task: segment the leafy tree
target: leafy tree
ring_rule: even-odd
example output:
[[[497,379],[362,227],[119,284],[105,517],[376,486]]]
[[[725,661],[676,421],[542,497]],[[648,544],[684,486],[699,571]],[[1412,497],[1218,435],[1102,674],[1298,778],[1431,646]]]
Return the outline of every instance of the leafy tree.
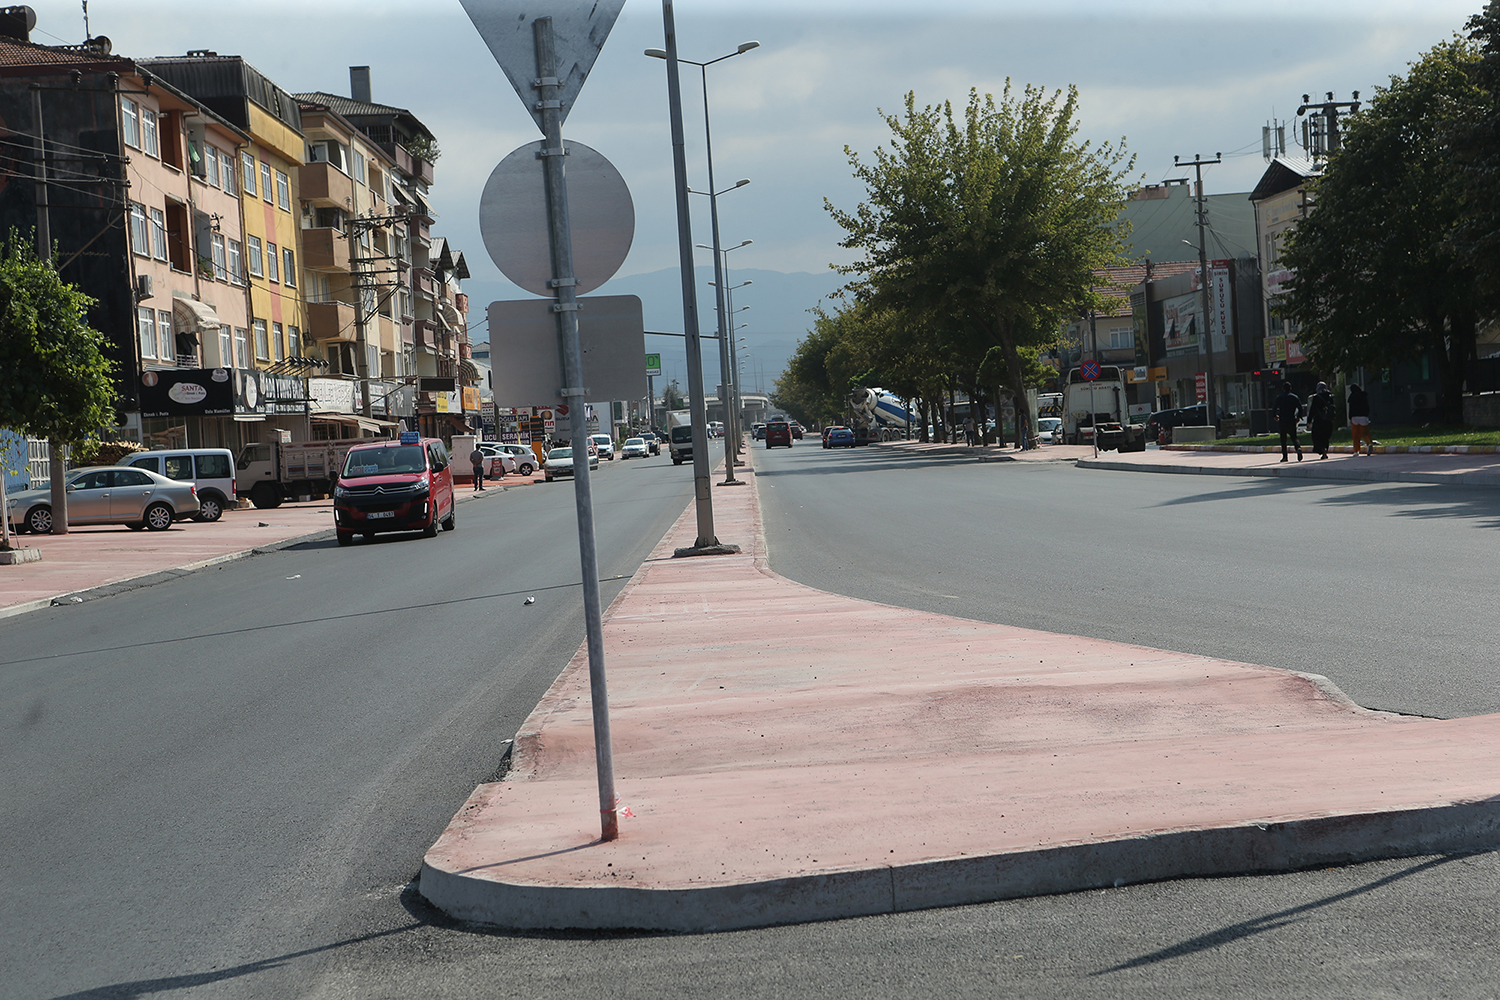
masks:
[[[888,149],[878,147],[870,164],[845,147],[855,174],[867,187],[867,200],[850,213],[824,205],[847,234],[840,246],[861,252],[861,259],[838,270],[856,278],[851,287],[873,305],[921,320],[936,335],[934,356],[949,355],[960,363],[967,383],[992,346],[999,348],[1005,363],[1005,384],[1019,395],[1026,381],[1022,349],[1051,341],[1063,318],[1100,303],[1093,289],[1096,271],[1125,262],[1126,230],[1117,223],[1131,163],[1121,148],[1076,141],[1077,88],[1051,92],[1029,86],[1015,97],[1008,82],[1000,100],[972,91],[960,121],[949,104],[917,110],[914,94],[906,95],[904,116],[881,114],[895,136]]]
[[[110,378],[111,365],[103,353],[104,336],[87,325],[85,312],[95,301],[62,280],[50,261],[42,261],[14,229],[0,254],[0,427],[61,443],[76,444],[113,421],[116,394]]]
[[[663,400],[664,408],[668,410],[678,410],[687,408],[685,399],[679,388],[677,380],[673,380],[663,389]]]
[[[1476,332],[1482,309],[1474,273],[1452,240],[1465,212],[1461,175],[1441,138],[1452,122],[1483,97],[1471,74],[1479,54],[1473,42],[1457,39],[1438,45],[1411,66],[1406,78],[1393,77],[1364,110],[1350,117],[1340,148],[1313,187],[1314,207],[1289,238],[1283,262],[1296,274],[1282,311],[1300,326],[1302,348],[1320,368],[1345,371],[1362,365],[1384,367],[1432,351],[1442,388],[1444,420],[1461,424],[1463,386],[1467,364],[1476,353]]]
[[[1479,46],[1478,58],[1468,65],[1468,73],[1477,89],[1474,101],[1451,109],[1456,116],[1449,133],[1452,153],[1465,210],[1453,234],[1454,245],[1462,259],[1474,272],[1479,288],[1492,312],[1500,303],[1500,0],[1492,0],[1468,21],[1469,38]]]

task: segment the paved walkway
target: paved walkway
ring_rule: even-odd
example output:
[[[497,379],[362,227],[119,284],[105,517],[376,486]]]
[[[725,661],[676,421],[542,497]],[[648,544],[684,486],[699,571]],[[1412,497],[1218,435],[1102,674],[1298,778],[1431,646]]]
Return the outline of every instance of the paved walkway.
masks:
[[[1403,717],[1361,710],[1320,678],[1252,665],[963,620],[869,603],[811,590],[769,571],[755,489],[714,489],[719,540],[742,545],[742,555],[673,559],[695,534],[694,510],[685,513],[608,611],[604,632],[621,836],[601,843],[586,655],[581,649],[518,733],[507,780],[480,786],[425,857],[420,884],[426,898],[457,917],[521,928],[646,928],[703,931],[898,911],[1185,876],[1278,870],[1388,856],[1493,848],[1500,840],[1500,715],[1448,721]],[[1024,461],[1079,461],[1057,448],[1017,457]]]

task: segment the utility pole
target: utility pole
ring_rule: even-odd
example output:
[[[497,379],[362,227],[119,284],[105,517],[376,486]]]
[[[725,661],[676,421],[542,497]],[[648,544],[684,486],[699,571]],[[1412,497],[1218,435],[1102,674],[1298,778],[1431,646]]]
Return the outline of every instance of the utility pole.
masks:
[[[1341,146],[1341,137],[1339,129],[1339,109],[1346,108],[1352,113],[1357,112],[1360,106],[1359,91],[1352,91],[1352,101],[1344,102],[1335,101],[1333,92],[1327,92],[1325,102],[1312,104],[1309,94],[1302,95],[1303,104],[1296,111],[1300,117],[1314,109],[1317,113],[1303,123],[1303,145],[1316,160],[1338,151]],[[1312,119],[1322,118],[1323,127],[1319,127]]]
[[[1208,424],[1216,426],[1214,348],[1211,320],[1212,315],[1209,294],[1209,275],[1206,252],[1206,197],[1203,186],[1201,171],[1202,166],[1222,163],[1222,153],[1216,153],[1214,160],[1204,160],[1200,154],[1195,154],[1193,161],[1184,162],[1174,155],[1174,164],[1181,166],[1193,166],[1196,172],[1197,194],[1197,222],[1199,237],[1200,284],[1202,319],[1200,335],[1206,340],[1206,387],[1205,400]]]
[[[41,94],[41,85],[31,84],[33,118],[36,132],[36,154],[35,171],[37,227],[37,251],[39,259],[49,263],[52,259],[52,242],[50,236],[49,204]],[[48,439],[51,507],[54,516],[50,534],[68,534],[67,498],[65,480],[66,449],[57,439]]]

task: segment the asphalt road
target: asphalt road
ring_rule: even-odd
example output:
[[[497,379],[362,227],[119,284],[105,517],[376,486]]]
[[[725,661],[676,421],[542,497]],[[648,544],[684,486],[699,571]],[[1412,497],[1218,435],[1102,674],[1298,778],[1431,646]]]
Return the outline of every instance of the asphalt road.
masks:
[[[257,559],[168,585],[8,625],[0,691],[7,907],[0,937],[0,996],[774,998],[780,997],[1493,997],[1500,978],[1500,855],[1410,859],[1267,877],[1182,881],[931,911],[716,935],[514,934],[450,923],[427,907],[409,885],[422,851],[475,782],[495,769],[497,739],[510,735],[578,643],[575,552],[550,560],[536,548],[572,523],[568,487],[554,485],[463,506],[458,535],[338,551],[330,544]],[[1258,490],[1255,483],[897,459],[873,450],[827,453],[813,445],[756,456],[774,570],[819,587],[890,603],[1274,662],[1217,647],[1319,659],[1348,691],[1362,681],[1336,646],[1362,634],[1362,652],[1392,641],[1420,647],[1368,611],[1345,616],[1347,587],[1390,593],[1323,569],[1293,594],[1260,591],[1323,561],[1308,541],[1335,522],[1365,549],[1406,544],[1383,536],[1415,530],[1463,536],[1443,550],[1476,553],[1497,508],[1485,497],[1401,493],[1406,487]],[[606,550],[605,574],[628,574],[690,494],[690,470],[655,460],[603,468],[597,492]],[[1436,641],[1465,652],[1444,711],[1484,701],[1485,665],[1455,617],[1440,616]],[[1237,594],[1294,615],[1284,599],[1314,600],[1318,626],[1271,625],[1222,606]],[[1394,698],[1419,700],[1420,680],[1401,683],[1384,667],[1365,671]],[[1224,536],[1281,530],[1245,560]],[[1168,580],[1174,599],[1144,625],[1130,609],[1159,607],[1146,592]],[[1444,562],[1432,558],[1412,594],[1438,587]],[[1230,590],[1215,601],[1196,597],[1214,579]],[[1459,602],[1483,600],[1486,569]],[[1062,556],[1082,556],[1079,568],[1046,569]],[[1219,577],[1182,563],[1226,565]],[[1188,540],[1169,540],[1179,518]],[[1319,598],[1319,576],[1336,586]]]

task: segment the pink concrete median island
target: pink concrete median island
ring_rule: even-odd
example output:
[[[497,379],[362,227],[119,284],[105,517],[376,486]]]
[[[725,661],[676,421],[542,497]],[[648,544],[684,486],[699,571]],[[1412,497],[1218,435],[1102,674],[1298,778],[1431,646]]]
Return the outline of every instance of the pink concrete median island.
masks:
[[[754,490],[714,491],[718,537],[743,546],[741,555],[673,560],[672,549],[691,544],[696,522],[690,508],[608,611],[605,634],[621,836],[601,844],[586,661],[581,649],[518,733],[510,775],[478,788],[425,857],[420,884],[425,897],[454,917],[518,928],[645,928],[704,931],[900,911],[1185,876],[1284,870],[1316,864],[1500,846],[1500,715],[1441,722],[1361,710],[1321,678],[1257,666],[897,609],[815,591],[769,571]]]

